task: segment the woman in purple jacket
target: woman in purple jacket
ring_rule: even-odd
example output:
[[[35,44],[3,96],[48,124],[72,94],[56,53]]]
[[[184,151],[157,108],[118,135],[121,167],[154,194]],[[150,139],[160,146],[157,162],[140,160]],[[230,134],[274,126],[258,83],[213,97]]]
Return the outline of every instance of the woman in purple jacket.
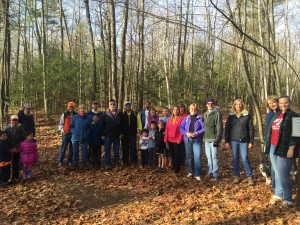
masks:
[[[199,181],[202,179],[200,177],[202,173],[202,143],[204,131],[204,120],[202,116],[198,114],[198,106],[194,103],[192,103],[189,108],[190,114],[183,119],[180,126],[180,131],[183,135],[186,152],[186,156],[188,161],[188,177],[195,175],[195,179]]]

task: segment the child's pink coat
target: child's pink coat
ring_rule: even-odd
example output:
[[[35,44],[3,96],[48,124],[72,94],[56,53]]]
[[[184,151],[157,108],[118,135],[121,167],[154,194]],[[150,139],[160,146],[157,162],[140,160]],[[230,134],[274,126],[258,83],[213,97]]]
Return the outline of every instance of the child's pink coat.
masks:
[[[39,156],[38,155],[37,145],[36,142],[33,141],[29,142],[25,140],[25,141],[22,142],[19,149],[17,150],[20,152],[22,152],[22,157],[21,162],[24,163],[33,163],[37,161]]]

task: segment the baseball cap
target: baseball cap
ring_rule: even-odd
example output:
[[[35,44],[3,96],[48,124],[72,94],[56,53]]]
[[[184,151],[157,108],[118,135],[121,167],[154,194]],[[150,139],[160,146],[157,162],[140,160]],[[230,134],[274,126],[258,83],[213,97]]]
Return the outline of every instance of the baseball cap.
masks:
[[[131,102],[127,101],[123,104],[126,106],[127,105],[131,106]]]
[[[215,100],[212,98],[207,98],[206,100],[206,104],[209,102],[215,103]]]
[[[75,104],[74,102],[68,102],[67,105],[68,107],[72,107],[73,106],[74,108]]]
[[[18,120],[18,116],[16,115],[12,115],[10,118],[10,120]]]

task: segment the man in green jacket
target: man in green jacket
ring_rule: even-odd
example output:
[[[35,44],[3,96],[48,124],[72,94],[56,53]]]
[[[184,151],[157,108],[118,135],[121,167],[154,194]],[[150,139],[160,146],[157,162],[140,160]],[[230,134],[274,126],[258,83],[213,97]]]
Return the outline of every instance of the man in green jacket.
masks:
[[[215,107],[215,100],[212,98],[208,98],[206,101],[207,110],[204,115],[205,141],[205,150],[207,158],[208,163],[208,167],[207,176],[211,176],[212,174],[212,178],[211,181],[215,181],[219,179],[219,169],[218,150],[218,146],[222,139],[223,123],[222,119],[222,115],[219,109],[219,107]]]

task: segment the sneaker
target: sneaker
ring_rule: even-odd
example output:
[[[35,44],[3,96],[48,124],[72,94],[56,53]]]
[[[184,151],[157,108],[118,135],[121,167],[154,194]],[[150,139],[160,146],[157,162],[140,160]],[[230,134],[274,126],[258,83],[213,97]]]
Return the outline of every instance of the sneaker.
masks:
[[[233,183],[238,184],[239,184],[239,177],[238,176],[234,176],[234,180]]]
[[[22,173],[22,178],[24,179],[28,178],[27,177],[25,173]]]
[[[287,206],[290,207],[295,205],[295,203],[291,201],[284,200],[282,203],[283,206]]]
[[[272,205],[275,205],[277,202],[282,201],[282,198],[278,196],[274,195],[271,199],[269,203]]]
[[[248,177],[248,183],[250,186],[254,186],[254,182],[252,177]]]
[[[27,178],[30,179],[31,177],[31,175],[28,175]]]
[[[58,164],[58,167],[62,167],[63,165],[62,161],[61,163],[60,161]]]
[[[111,166],[110,165],[106,165],[105,168],[106,170],[110,170],[111,168]]]
[[[201,180],[200,176],[196,176],[195,178],[197,181],[201,181]]]
[[[216,177],[212,177],[214,178],[210,179],[210,181],[217,181],[219,179]]]
[[[187,177],[192,177],[194,175],[192,173],[188,173]]]
[[[69,167],[73,166],[73,163],[69,162],[68,165]]]

